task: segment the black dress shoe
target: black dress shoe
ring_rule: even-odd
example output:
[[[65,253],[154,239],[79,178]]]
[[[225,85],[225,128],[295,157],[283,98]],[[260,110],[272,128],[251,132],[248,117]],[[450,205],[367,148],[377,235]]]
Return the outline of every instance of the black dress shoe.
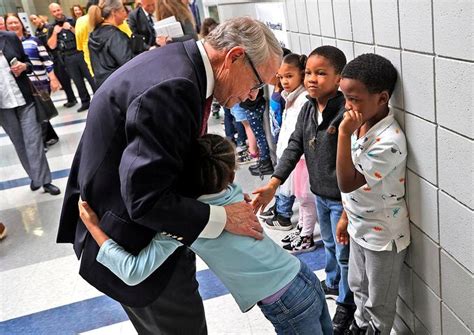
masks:
[[[72,107],[77,104],[77,101],[75,100],[73,101],[71,101],[63,104],[64,107],[68,108]]]
[[[45,192],[50,194],[53,195],[59,195],[61,192],[59,188],[54,185],[50,183],[43,185],[43,188]]]
[[[35,191],[39,189],[41,187],[39,186],[35,186],[33,185],[33,181],[31,181],[30,185],[30,189],[33,191]]]
[[[76,112],[80,112],[85,111],[89,109],[89,103],[85,104],[82,104],[80,108],[76,110],[78,111]]]

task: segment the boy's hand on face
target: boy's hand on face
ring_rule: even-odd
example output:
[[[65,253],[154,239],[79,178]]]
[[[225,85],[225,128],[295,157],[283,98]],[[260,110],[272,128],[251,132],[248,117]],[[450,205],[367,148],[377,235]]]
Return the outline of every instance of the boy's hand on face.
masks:
[[[342,121],[339,126],[339,133],[345,135],[349,136],[353,134],[357,129],[361,127],[363,123],[364,123],[362,114],[358,111],[353,110],[349,110],[344,113],[344,117]]]

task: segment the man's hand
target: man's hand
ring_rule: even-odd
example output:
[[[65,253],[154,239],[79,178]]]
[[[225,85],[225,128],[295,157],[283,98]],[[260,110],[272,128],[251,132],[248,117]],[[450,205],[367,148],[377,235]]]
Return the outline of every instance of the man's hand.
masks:
[[[342,121],[339,126],[339,133],[350,136],[351,135],[364,123],[362,113],[359,112],[354,110],[349,110],[344,113],[344,117]]]
[[[58,25],[55,25],[53,29],[53,33],[57,35],[57,34],[64,28]]]
[[[224,207],[227,217],[227,221],[224,229],[229,232],[239,235],[248,236],[252,237],[258,240],[263,240],[263,229],[258,221],[257,217],[255,215],[252,210],[252,206],[244,201],[241,202],[225,206]]]
[[[167,43],[171,41],[171,39],[167,36],[166,36],[161,35],[156,37],[155,42],[157,45],[162,46],[166,45]]]
[[[68,22],[64,22],[63,26],[62,28],[67,30],[71,30],[73,29],[72,25]]]
[[[19,77],[23,71],[24,72],[27,68],[27,65],[24,63],[18,61],[18,62],[15,63],[15,65],[13,65],[10,67],[11,71],[14,75],[15,77]]]
[[[274,196],[277,189],[280,184],[280,180],[276,178],[272,177],[268,183],[268,184],[262,187],[257,189],[252,193],[257,195],[253,201],[252,200],[252,205],[255,215],[259,210],[263,212],[268,204],[270,203]]]

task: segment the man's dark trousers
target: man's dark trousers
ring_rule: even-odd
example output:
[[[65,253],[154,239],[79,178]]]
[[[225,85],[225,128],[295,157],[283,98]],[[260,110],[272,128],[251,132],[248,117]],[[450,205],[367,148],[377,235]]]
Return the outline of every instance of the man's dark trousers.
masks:
[[[94,93],[96,89],[95,83],[90,73],[84,60],[82,52],[75,52],[73,53],[64,55],[64,62],[66,66],[66,69],[69,75],[74,82],[78,90],[81,101],[83,105],[88,105],[91,99],[85,84],[84,77],[89,82]]]
[[[54,72],[66,94],[68,103],[69,102],[73,102],[77,100],[76,99],[71,83],[71,79],[67,73],[64,64],[61,64],[61,62],[59,59],[55,59],[54,62]]]
[[[204,311],[203,303],[198,291],[198,283],[196,279],[196,273],[195,254],[188,249],[183,247],[175,251],[181,253],[170,279],[166,287],[157,299],[147,306],[143,307],[131,307],[121,304],[135,328],[140,335],[203,335],[207,334],[207,329]]]

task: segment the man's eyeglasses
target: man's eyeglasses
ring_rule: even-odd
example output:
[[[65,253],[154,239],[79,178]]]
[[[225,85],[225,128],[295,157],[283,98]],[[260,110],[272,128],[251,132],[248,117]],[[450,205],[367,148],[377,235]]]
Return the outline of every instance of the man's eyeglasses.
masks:
[[[253,63],[248,55],[244,52],[245,55],[258,81],[258,84],[251,88],[251,91],[258,90],[259,90],[265,86],[266,84],[267,83],[263,82],[256,69]]]

